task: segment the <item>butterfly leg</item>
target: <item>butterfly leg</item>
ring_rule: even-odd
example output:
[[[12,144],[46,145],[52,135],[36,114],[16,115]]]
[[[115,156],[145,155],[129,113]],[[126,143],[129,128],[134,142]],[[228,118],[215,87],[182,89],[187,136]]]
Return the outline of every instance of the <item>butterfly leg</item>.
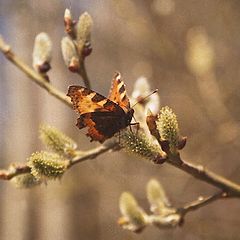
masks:
[[[128,126],[130,126],[130,129],[133,133],[131,126],[136,126],[136,133],[137,135],[140,128],[140,123],[138,122],[134,122],[136,123],[132,123]]]
[[[131,129],[131,125],[137,125],[136,133],[137,135],[140,128],[140,123],[138,122],[137,121],[135,117],[134,118],[134,114],[133,117],[135,121],[135,123],[131,123],[130,126]]]

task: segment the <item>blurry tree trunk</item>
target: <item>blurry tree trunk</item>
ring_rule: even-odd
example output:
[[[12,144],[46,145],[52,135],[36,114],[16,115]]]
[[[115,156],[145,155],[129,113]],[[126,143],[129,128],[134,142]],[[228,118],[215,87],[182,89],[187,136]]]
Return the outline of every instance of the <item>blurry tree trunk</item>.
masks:
[[[41,238],[41,208],[40,203],[41,205],[42,196],[38,193],[40,193],[40,189],[38,188],[34,188],[36,189],[32,189],[28,192],[27,201],[27,205],[26,218],[25,227],[26,225],[24,239],[29,240],[33,240],[31,239],[37,240]],[[29,100],[29,106],[31,103],[31,99],[34,99],[35,105],[34,103],[34,107],[29,108],[29,114],[34,117],[30,119],[32,123],[31,124],[33,130],[34,128],[34,132],[38,132],[39,115],[39,111],[41,110],[39,102],[38,88],[37,88],[33,91],[29,91],[28,96],[27,96]],[[34,136],[31,140],[33,148],[30,152],[36,151],[36,146],[40,145],[38,143],[38,138]],[[26,42],[26,43],[31,41],[29,38]]]

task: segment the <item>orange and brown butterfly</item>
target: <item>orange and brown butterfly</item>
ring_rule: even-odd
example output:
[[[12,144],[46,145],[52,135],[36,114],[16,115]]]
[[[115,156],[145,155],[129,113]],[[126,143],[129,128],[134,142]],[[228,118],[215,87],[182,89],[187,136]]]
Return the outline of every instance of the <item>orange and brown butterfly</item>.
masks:
[[[124,83],[121,79],[120,73],[116,73],[113,79],[111,89],[108,98],[105,97],[96,92],[81,86],[70,86],[66,95],[70,97],[73,104],[73,109],[81,115],[77,120],[77,127],[80,129],[88,127],[87,137],[88,135],[91,139],[91,141],[98,141],[102,143],[107,139],[112,137],[116,133],[130,125],[133,116],[134,110],[130,106],[129,98],[127,96],[125,87]]]

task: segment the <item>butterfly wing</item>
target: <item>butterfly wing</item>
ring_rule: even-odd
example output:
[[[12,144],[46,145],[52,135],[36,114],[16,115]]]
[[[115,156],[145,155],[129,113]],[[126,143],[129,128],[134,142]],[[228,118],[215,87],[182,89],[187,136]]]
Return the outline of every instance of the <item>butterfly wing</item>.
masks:
[[[116,73],[114,77],[112,82],[112,86],[110,91],[109,96],[108,98],[112,101],[118,104],[124,111],[126,114],[130,109],[130,104],[129,99],[127,96],[127,95],[124,82],[121,79],[121,75],[120,73]]]
[[[88,131],[87,136],[90,136],[92,141],[104,142],[107,138],[112,137],[115,133],[119,131],[122,125],[122,120],[125,116],[125,113],[122,108],[112,101],[97,93],[84,87],[80,86],[70,86],[68,91],[67,96],[71,97],[71,102],[72,100],[74,110],[78,112],[80,116],[77,121],[77,128],[81,129],[88,126]]]
[[[67,96],[69,96],[70,97],[73,104],[73,109],[82,115],[82,114],[86,113],[99,111],[104,112],[121,112],[121,108],[115,103],[100,94],[81,86],[70,86],[68,90]]]
[[[122,128],[122,116],[117,115],[116,113],[108,112],[93,112],[91,113],[87,113],[80,116],[77,121],[77,125],[80,129],[87,126],[88,127],[88,131],[87,136],[91,137],[91,141],[98,141],[102,143],[103,142],[107,139],[111,137],[116,133]]]

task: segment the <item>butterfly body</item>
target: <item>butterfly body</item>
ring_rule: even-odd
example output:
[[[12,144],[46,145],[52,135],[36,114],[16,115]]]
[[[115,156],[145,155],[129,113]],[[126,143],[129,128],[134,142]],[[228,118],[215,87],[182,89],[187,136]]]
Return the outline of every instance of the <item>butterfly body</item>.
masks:
[[[129,100],[126,94],[125,86],[121,78],[121,76],[118,72],[114,77],[111,90],[108,99],[100,94],[81,86],[70,86],[67,95],[71,97],[71,100],[73,104],[73,108],[80,114],[76,124],[79,129],[86,127],[88,127],[88,131],[87,136],[91,137],[91,141],[98,141],[102,143],[107,139],[112,137],[116,133],[130,125],[133,116],[134,110],[130,106]]]

